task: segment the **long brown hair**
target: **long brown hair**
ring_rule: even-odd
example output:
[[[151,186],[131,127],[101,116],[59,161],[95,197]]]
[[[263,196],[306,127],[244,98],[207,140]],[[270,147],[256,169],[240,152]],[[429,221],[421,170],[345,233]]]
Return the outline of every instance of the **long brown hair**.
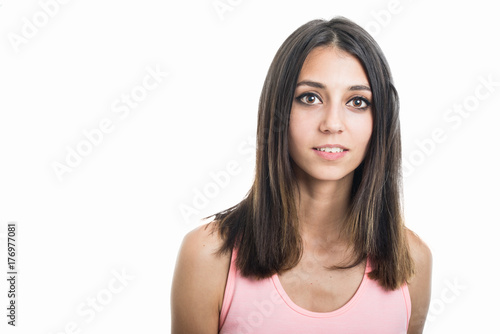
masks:
[[[267,73],[259,102],[255,177],[252,187],[241,202],[228,209],[204,218],[214,217],[214,223],[224,242],[217,253],[224,254],[235,247],[239,250],[236,264],[242,275],[247,277],[264,278],[294,267],[302,256],[302,241],[298,229],[298,219],[294,192],[297,186],[288,149],[288,129],[290,113],[297,81],[303,64],[308,54],[316,47],[330,45],[349,53],[360,61],[367,75],[372,92],[373,130],[364,161],[354,171],[350,205],[342,233],[353,246],[354,262],[347,266],[334,266],[330,269],[344,269],[354,267],[369,256],[372,270],[368,275],[387,290],[393,290],[409,280],[414,273],[414,264],[410,256],[405,231],[401,200],[401,146],[399,116],[399,101],[387,61],[377,43],[362,27],[343,17],[335,17],[329,21],[323,20],[313,20],[301,26],[288,37],[278,50]]]

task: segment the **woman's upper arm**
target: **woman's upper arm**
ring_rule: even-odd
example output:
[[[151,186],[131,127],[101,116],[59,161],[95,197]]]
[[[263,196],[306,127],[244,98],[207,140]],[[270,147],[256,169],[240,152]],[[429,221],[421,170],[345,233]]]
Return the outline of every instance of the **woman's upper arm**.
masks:
[[[172,283],[171,296],[171,313],[172,333],[192,334],[218,334],[219,314],[224,292],[227,275],[229,267],[230,256],[217,256],[213,253],[220,247],[221,241],[216,231],[211,235],[210,223],[201,226],[186,234],[181,245],[177,260]]]
[[[419,334],[423,332],[424,327],[430,303],[431,293],[432,269],[432,255],[429,248],[415,233],[408,229],[407,233],[410,250],[410,252],[415,264],[415,275],[411,281],[408,284],[411,302],[411,314],[408,332],[410,334]]]

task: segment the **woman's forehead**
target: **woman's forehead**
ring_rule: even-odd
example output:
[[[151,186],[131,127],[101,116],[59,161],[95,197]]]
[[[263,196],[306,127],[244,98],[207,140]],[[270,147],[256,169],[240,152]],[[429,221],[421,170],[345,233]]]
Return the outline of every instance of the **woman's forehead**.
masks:
[[[301,82],[317,82],[325,87],[316,87],[325,89],[331,87],[343,87],[362,86],[369,87],[369,80],[361,63],[357,58],[346,52],[333,47],[323,47],[313,49],[307,57],[302,67],[297,82],[297,88]]]

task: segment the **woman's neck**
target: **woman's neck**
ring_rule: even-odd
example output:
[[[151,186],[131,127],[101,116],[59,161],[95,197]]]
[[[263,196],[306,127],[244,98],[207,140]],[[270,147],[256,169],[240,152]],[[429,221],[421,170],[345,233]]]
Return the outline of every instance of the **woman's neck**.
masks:
[[[308,178],[307,176],[302,177],[298,177],[300,196],[296,196],[299,225],[301,236],[305,241],[316,242],[326,241],[330,242],[340,241],[340,231],[347,215],[350,199],[353,176],[353,172],[340,180],[332,181],[327,181]]]

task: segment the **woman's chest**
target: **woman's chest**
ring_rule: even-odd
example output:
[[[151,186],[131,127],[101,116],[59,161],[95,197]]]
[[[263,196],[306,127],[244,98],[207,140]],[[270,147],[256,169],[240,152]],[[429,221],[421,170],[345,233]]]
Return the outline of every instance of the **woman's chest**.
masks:
[[[353,268],[347,269],[329,270],[306,259],[300,262],[296,267],[278,276],[280,283],[288,296],[294,303],[304,309],[314,312],[330,312],[338,309],[347,303],[356,293],[363,279],[365,272],[365,260]]]

